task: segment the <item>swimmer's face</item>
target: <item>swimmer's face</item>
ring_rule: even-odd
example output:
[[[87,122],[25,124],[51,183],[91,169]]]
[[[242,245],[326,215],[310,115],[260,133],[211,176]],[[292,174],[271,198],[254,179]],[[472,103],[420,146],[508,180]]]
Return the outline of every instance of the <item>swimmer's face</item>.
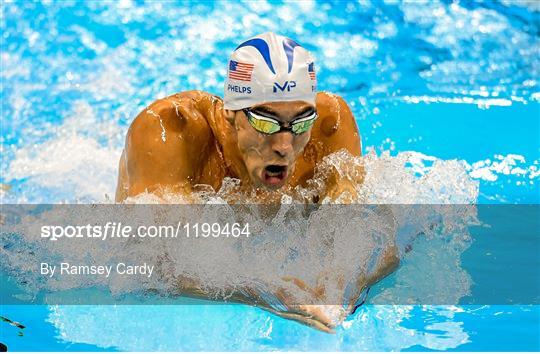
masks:
[[[239,150],[252,183],[254,187],[275,190],[281,188],[293,173],[296,160],[310,139],[311,128],[300,134],[294,134],[290,131],[283,130],[273,134],[265,134],[256,130],[249,121],[245,111],[225,111],[226,117],[234,119],[234,124],[237,135],[237,141]],[[315,106],[303,101],[294,101],[290,102],[276,102],[266,103],[250,107],[249,111],[254,113],[258,117],[266,117],[274,119],[290,127],[289,123],[297,119],[310,116],[315,112]]]

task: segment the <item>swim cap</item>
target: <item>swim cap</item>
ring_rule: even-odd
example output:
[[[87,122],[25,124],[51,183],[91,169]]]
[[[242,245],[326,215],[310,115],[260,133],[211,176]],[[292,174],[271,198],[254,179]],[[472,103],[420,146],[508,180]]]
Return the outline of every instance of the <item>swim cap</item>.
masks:
[[[269,32],[250,38],[238,46],[230,57],[227,78],[225,82],[224,109],[237,110],[266,102],[302,100],[315,105],[316,87],[316,78],[313,58],[309,52],[292,39]]]

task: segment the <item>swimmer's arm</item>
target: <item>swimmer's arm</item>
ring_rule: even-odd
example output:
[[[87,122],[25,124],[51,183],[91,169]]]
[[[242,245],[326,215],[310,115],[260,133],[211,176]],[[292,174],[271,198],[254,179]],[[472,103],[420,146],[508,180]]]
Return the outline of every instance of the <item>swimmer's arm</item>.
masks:
[[[397,248],[394,244],[385,249],[379,260],[377,265],[374,271],[366,278],[365,283],[365,287],[369,287],[375,284],[380,281],[387,276],[394,272],[397,268],[400,262]]]
[[[135,118],[128,131],[124,150],[120,162],[116,198],[117,202],[144,192],[159,194],[165,189],[186,195],[189,193],[192,181],[196,178],[200,165],[199,160],[205,156],[205,149],[204,144],[211,139],[211,131],[205,119],[190,119],[190,115],[198,114],[194,110],[187,113],[185,109],[178,109],[178,104],[170,98],[165,98],[157,101],[145,109]]]
[[[398,249],[395,243],[395,238],[396,222],[392,210],[387,206],[381,205],[377,207],[377,214],[384,218],[384,221],[391,230],[394,230],[392,236],[382,242],[382,249],[377,257],[377,261],[373,268],[368,273],[362,272],[356,279],[348,279],[344,278],[344,274],[338,274],[338,278],[337,287],[345,293],[345,289],[348,285],[354,285],[349,289],[354,292],[350,294],[348,299],[344,297],[343,302],[346,309],[345,312],[349,314],[354,311],[359,300],[362,297],[363,291],[380,281],[395,271],[398,267],[400,262]],[[327,285],[325,280],[332,277],[331,271],[325,271],[318,275],[317,287],[311,288],[304,283],[299,279],[294,279],[298,286],[306,288],[317,298],[325,298],[325,294]]]
[[[264,294],[254,288],[246,287],[230,289],[212,289],[201,286],[200,282],[194,279],[185,277],[177,277],[176,282],[178,291],[178,295],[195,298],[244,304],[258,307],[284,318],[296,321],[316,329],[329,333],[333,333],[334,323],[323,311],[319,311],[318,306],[286,305],[291,296],[292,295],[283,289],[277,289],[270,294]],[[274,299],[286,308],[285,310],[277,310],[274,304],[268,302],[268,298]],[[223,294],[218,297],[211,294]],[[305,291],[300,286],[299,291]],[[290,300],[294,303],[294,300]]]
[[[378,260],[373,270],[367,279],[367,286],[370,286],[379,281],[394,271],[399,266],[399,253],[396,244],[396,235],[398,227],[394,213],[391,207],[387,205],[378,205],[375,212],[381,217],[388,230],[392,230],[389,237],[383,241],[383,247]]]
[[[214,289],[202,285],[199,280],[188,277],[180,276],[175,279],[177,295],[210,300],[245,304],[259,307],[284,318],[296,321],[316,329],[329,333],[333,333],[335,327],[341,323],[354,309],[355,305],[363,290],[377,282],[395,270],[398,265],[397,249],[393,244],[384,249],[374,270],[368,276],[357,279],[357,285],[358,293],[351,296],[345,307],[339,304],[333,304],[331,300],[325,300],[325,283],[316,288],[311,288],[299,279],[286,277],[281,279],[290,286],[279,286],[263,290],[265,286],[252,287],[244,286],[240,288]],[[305,298],[306,293],[311,303],[303,305],[295,299]],[[324,278],[324,273],[320,278]]]
[[[380,281],[392,273],[398,268],[400,260],[398,256],[397,247],[393,246],[387,253],[382,255],[375,271],[370,274],[366,279],[358,279],[357,286],[359,292],[350,299],[346,311],[348,315],[354,314],[357,308],[363,304],[359,302],[362,296],[362,292]]]

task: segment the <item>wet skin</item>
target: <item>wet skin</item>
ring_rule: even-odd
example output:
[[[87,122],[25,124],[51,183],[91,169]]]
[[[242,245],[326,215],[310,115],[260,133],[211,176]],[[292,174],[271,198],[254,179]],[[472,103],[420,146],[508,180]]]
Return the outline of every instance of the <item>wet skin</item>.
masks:
[[[209,185],[218,190],[225,176],[241,179],[243,187],[267,190],[303,185],[313,176],[316,165],[326,156],[344,148],[356,157],[361,154],[360,138],[355,120],[348,106],[341,97],[323,92],[317,93],[316,108],[303,101],[266,103],[252,107],[253,110],[287,123],[306,114],[310,110],[316,109],[319,116],[311,130],[298,136],[284,130],[272,135],[261,134],[250,125],[243,111],[224,110],[221,99],[201,91],[186,91],[154,102],[137,116],[129,128],[123,153],[120,161],[116,200],[121,201],[146,191],[158,194],[164,187],[188,194],[197,183]],[[342,187],[336,184],[328,189],[328,194],[338,194]]]
[[[224,115],[235,128],[237,134],[238,148],[249,176],[251,185],[256,188],[264,188],[276,190],[282,187],[294,170],[296,159],[303,151],[311,136],[311,131],[296,135],[289,131],[282,131],[269,135],[256,131],[249,122],[245,112],[225,110]],[[287,124],[296,119],[305,117],[316,111],[314,106],[301,101],[277,102],[262,104],[251,107],[251,111]]]

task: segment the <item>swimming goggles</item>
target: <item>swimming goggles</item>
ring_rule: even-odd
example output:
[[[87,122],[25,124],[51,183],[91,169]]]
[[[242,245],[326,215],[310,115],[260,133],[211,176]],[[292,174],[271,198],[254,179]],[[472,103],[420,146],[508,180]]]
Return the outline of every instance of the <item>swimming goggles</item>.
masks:
[[[249,122],[254,129],[261,133],[271,135],[283,131],[290,131],[295,135],[299,135],[305,133],[311,128],[318,116],[316,110],[308,116],[299,118],[292,121],[287,124],[279,121],[273,118],[267,117],[253,112],[247,108],[241,109],[246,115]]]

